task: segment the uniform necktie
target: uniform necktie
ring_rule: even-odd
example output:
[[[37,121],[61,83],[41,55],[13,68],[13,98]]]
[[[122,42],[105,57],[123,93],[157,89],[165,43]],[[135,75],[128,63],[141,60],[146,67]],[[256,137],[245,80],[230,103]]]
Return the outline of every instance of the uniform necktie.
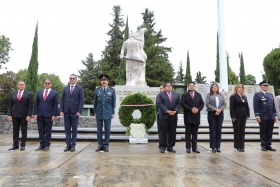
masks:
[[[106,90],[106,89],[105,87],[104,90],[104,94]]]
[[[171,92],[168,92],[168,94],[170,102],[172,102],[172,97]]]
[[[18,98],[18,102],[20,102],[21,96],[21,91],[19,91],[18,96],[17,100]]]
[[[70,93],[70,95],[72,95],[73,89],[74,86],[71,86]]]
[[[194,92],[191,92],[191,96],[193,100],[194,98]]]
[[[46,89],[45,92],[44,96],[44,100],[45,102],[48,95],[48,89]]]

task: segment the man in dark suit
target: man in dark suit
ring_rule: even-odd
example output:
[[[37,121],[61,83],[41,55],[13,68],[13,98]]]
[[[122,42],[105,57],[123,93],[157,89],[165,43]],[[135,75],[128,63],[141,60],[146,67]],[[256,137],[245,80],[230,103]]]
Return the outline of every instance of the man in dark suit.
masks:
[[[46,151],[49,150],[50,146],[50,142],[52,130],[53,122],[56,119],[58,106],[58,93],[54,90],[51,89],[52,85],[52,81],[49,79],[45,79],[44,83],[44,87],[45,89],[38,91],[36,98],[36,100],[34,106],[34,119],[37,120],[38,124],[38,130],[39,134],[40,146],[35,150],[37,151],[42,150]]]
[[[156,107],[157,121],[158,136],[159,139],[160,135],[160,125],[159,116],[160,110],[157,104],[157,96],[156,99]],[[160,85],[159,90],[160,88],[160,92],[163,92],[164,90],[164,85]],[[157,147],[160,148],[160,146]]]
[[[197,133],[199,128],[200,122],[200,112],[203,108],[204,106],[204,102],[199,92],[195,91],[195,83],[191,81],[188,85],[188,91],[184,93],[183,94],[181,100],[181,105],[184,109],[184,117],[185,131],[186,147],[186,151],[187,153],[191,153],[191,146],[193,151],[193,152],[200,153],[198,149],[197,148]]]
[[[103,151],[108,152],[109,150],[110,131],[111,125],[111,119],[113,119],[115,114],[116,99],[115,90],[111,87],[108,86],[109,80],[109,76],[106,74],[101,74],[100,77],[101,84],[102,86],[95,89],[94,96],[94,110],[97,123],[97,130],[98,148],[96,149],[96,153],[97,152]],[[104,142],[102,138],[102,133],[103,125],[104,123],[105,137]]]
[[[268,92],[269,81],[265,80],[259,83],[261,91],[256,93],[255,94],[253,100],[254,111],[256,119],[259,124],[260,128],[261,149],[263,151],[267,151],[267,150],[271,151],[275,151],[277,150],[271,147],[272,136],[274,125],[277,121],[277,116],[275,106],[274,99],[272,94]]]
[[[32,94],[24,90],[25,88],[25,82],[23,81],[19,81],[17,85],[18,91],[12,93],[9,104],[8,113],[8,119],[9,121],[13,120],[13,145],[9,150],[19,149],[19,141],[18,143],[19,137],[19,131],[21,128],[22,135],[21,142],[20,146],[21,146],[20,150],[22,151],[25,150],[26,141],[27,137],[27,125],[28,121],[30,121],[32,113],[33,98]]]
[[[160,124],[160,152],[165,154],[165,150],[167,147],[167,151],[175,153],[177,152],[172,148],[175,146],[176,138],[176,130],[178,118],[177,114],[179,113],[180,107],[180,99],[178,94],[174,92],[172,92],[172,86],[170,82],[166,82],[164,85],[164,89],[165,91],[160,93],[157,97],[157,104],[160,110],[159,116]],[[168,143],[167,140],[167,133],[168,135]]]
[[[66,147],[64,150],[64,152],[70,151],[71,152],[75,151],[78,124],[79,120],[79,117],[82,113],[84,102],[84,90],[80,86],[76,84],[77,82],[77,77],[75,74],[71,74],[69,78],[69,85],[65,87],[64,87],[60,104],[60,116],[64,116],[64,123],[66,138]],[[71,133],[72,130],[72,135]]]

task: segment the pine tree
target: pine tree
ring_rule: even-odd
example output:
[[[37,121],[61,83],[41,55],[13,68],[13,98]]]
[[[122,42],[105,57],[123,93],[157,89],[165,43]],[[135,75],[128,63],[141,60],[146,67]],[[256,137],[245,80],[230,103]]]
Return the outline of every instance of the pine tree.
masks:
[[[154,16],[154,12],[149,10],[150,9],[146,8],[144,13],[140,13],[142,14],[143,24],[137,29],[143,28],[147,28],[147,31],[145,33],[145,37],[144,50],[147,55],[146,68],[146,81],[148,85],[152,87],[156,87],[167,81],[173,82],[174,73],[174,69],[171,63],[168,59],[168,53],[171,52],[171,48],[160,45],[168,38],[164,38],[161,32],[163,31],[156,32],[154,28],[155,25],[154,20],[155,20]]]
[[[183,83],[184,82],[185,74],[184,76],[183,69],[182,62],[180,61],[179,71],[177,73],[177,77],[176,75],[175,81],[179,83]]]
[[[126,83],[126,62],[123,58],[120,63],[119,73],[117,79],[116,84],[119,85],[125,85]],[[126,24],[124,32],[124,41],[126,41],[128,39],[129,35],[128,17],[127,16],[126,23]],[[126,49],[124,52],[124,56],[126,56]]]
[[[34,99],[36,98],[35,96],[37,92],[38,84],[38,48],[38,22],[37,22],[34,39],[33,41],[32,52],[30,62],[28,68],[28,75],[26,83],[26,90],[32,93]]]
[[[246,85],[247,84],[246,79],[245,70],[243,58],[243,54],[241,51],[241,56],[239,53],[240,63],[240,71],[239,75],[240,81],[241,84],[245,84]]]
[[[105,49],[102,53],[103,54],[102,63],[102,72],[108,74],[110,78],[110,80],[109,84],[111,85],[115,85],[119,72],[120,64],[121,60],[119,56],[122,46],[124,38],[123,37],[123,31],[121,31],[121,27],[125,26],[124,25],[123,19],[122,17],[120,4],[115,6],[113,6],[113,14],[110,14],[114,17],[113,22],[113,23],[108,25],[111,27],[111,28],[107,34],[108,36],[109,34],[110,38],[107,42],[107,46],[106,44]]]
[[[220,74],[219,59],[219,47],[218,32],[217,34],[217,42],[216,47],[217,45],[216,60],[216,70],[214,71],[215,77],[215,82],[220,82]]]
[[[230,85],[234,85],[238,83],[238,76],[234,73],[229,65],[229,58],[230,58],[227,52],[227,61],[228,75],[228,84]]]
[[[190,68],[190,64],[189,51],[187,53],[187,63],[185,77],[185,86],[187,86],[189,82],[193,81],[192,80],[191,72]]]
[[[198,71],[196,75],[196,77],[195,82],[198,83],[203,83],[203,84],[207,82],[205,79],[206,79],[206,76],[202,76],[200,71]]]
[[[101,73],[101,71],[100,62],[94,60],[94,57],[92,53],[89,53],[85,60],[82,61],[82,63],[85,67],[85,69],[78,70],[79,74],[79,79],[78,83],[84,90],[84,103],[87,104],[93,104],[93,94],[96,87],[100,85],[100,81],[99,76]]]

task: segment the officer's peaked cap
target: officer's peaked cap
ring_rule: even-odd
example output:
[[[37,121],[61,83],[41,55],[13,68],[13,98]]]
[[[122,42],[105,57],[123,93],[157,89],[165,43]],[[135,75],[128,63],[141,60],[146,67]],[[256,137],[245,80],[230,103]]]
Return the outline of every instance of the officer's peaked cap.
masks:
[[[258,84],[261,86],[270,85],[270,82],[268,80],[264,80]]]
[[[103,79],[109,80],[109,76],[106,74],[101,74],[100,76],[100,80],[105,80]]]

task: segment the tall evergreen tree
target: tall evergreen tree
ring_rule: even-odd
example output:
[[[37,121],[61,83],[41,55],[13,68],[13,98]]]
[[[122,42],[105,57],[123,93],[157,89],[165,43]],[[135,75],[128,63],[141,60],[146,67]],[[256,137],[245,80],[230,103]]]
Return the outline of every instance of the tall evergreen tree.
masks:
[[[117,6],[113,6],[113,14],[110,14],[114,17],[113,22],[113,23],[108,25],[111,27],[111,28],[107,34],[108,36],[109,34],[110,38],[107,42],[105,49],[102,53],[103,56],[102,61],[102,69],[103,73],[107,73],[109,75],[110,79],[109,85],[115,85],[116,83],[117,77],[119,73],[120,64],[121,60],[119,57],[123,42],[123,31],[121,31],[121,27],[124,27],[123,16],[121,13],[121,9],[120,5],[115,5]]]
[[[243,54],[242,51],[240,55],[239,53],[240,63],[240,71],[239,75],[240,81],[241,84],[245,84],[246,85],[247,84],[246,79],[245,70],[243,58]]]
[[[82,61],[82,63],[85,67],[85,69],[78,70],[79,74],[79,78],[78,83],[84,90],[84,103],[87,104],[93,104],[93,94],[96,87],[100,85],[100,81],[99,76],[101,73],[101,71],[100,62],[94,60],[94,57],[92,53],[89,53],[85,60]]]
[[[206,77],[207,76],[202,76],[200,71],[198,71],[196,75],[196,77],[195,82],[198,83],[204,83],[202,84],[206,83],[206,79],[205,81]]]
[[[192,79],[190,67],[190,60],[189,55],[189,51],[188,49],[187,56],[187,63],[185,77],[185,86],[187,86],[190,81],[191,83]]]
[[[147,55],[146,68],[146,80],[148,85],[152,87],[155,87],[160,85],[164,82],[168,81],[173,82],[174,73],[174,69],[171,63],[168,59],[168,53],[171,52],[171,48],[160,45],[168,39],[164,37],[163,36],[160,29],[160,31],[156,32],[154,28],[155,25],[154,20],[155,20],[154,16],[154,12],[149,10],[147,7],[144,12],[140,14],[142,14],[143,24],[137,29],[143,28],[147,28],[147,31],[145,33],[145,37],[144,50]]]
[[[180,61],[179,71],[177,73],[177,77],[176,75],[175,81],[179,83],[184,83],[184,80],[185,76],[183,72],[183,70],[182,61]]]
[[[38,23],[37,21],[35,32],[32,49],[32,52],[30,62],[28,68],[28,75],[26,83],[26,90],[32,93],[34,99],[36,98],[35,95],[37,93],[38,83],[38,47]]]
[[[234,85],[238,83],[238,77],[235,73],[235,71],[234,73],[229,65],[229,58],[230,58],[227,52],[227,61],[228,75],[228,84],[230,85]]]
[[[219,59],[219,47],[218,32],[217,34],[217,42],[216,47],[217,45],[216,60],[216,70],[214,71],[215,77],[215,82],[220,82],[220,74]]]
[[[120,65],[119,72],[116,83],[118,85],[125,85],[126,83],[126,61],[123,59],[121,59]],[[124,41],[126,41],[128,39],[129,35],[128,17],[127,16],[126,23],[126,24],[124,32]],[[127,51],[125,50],[124,52],[124,56],[126,56]]]

